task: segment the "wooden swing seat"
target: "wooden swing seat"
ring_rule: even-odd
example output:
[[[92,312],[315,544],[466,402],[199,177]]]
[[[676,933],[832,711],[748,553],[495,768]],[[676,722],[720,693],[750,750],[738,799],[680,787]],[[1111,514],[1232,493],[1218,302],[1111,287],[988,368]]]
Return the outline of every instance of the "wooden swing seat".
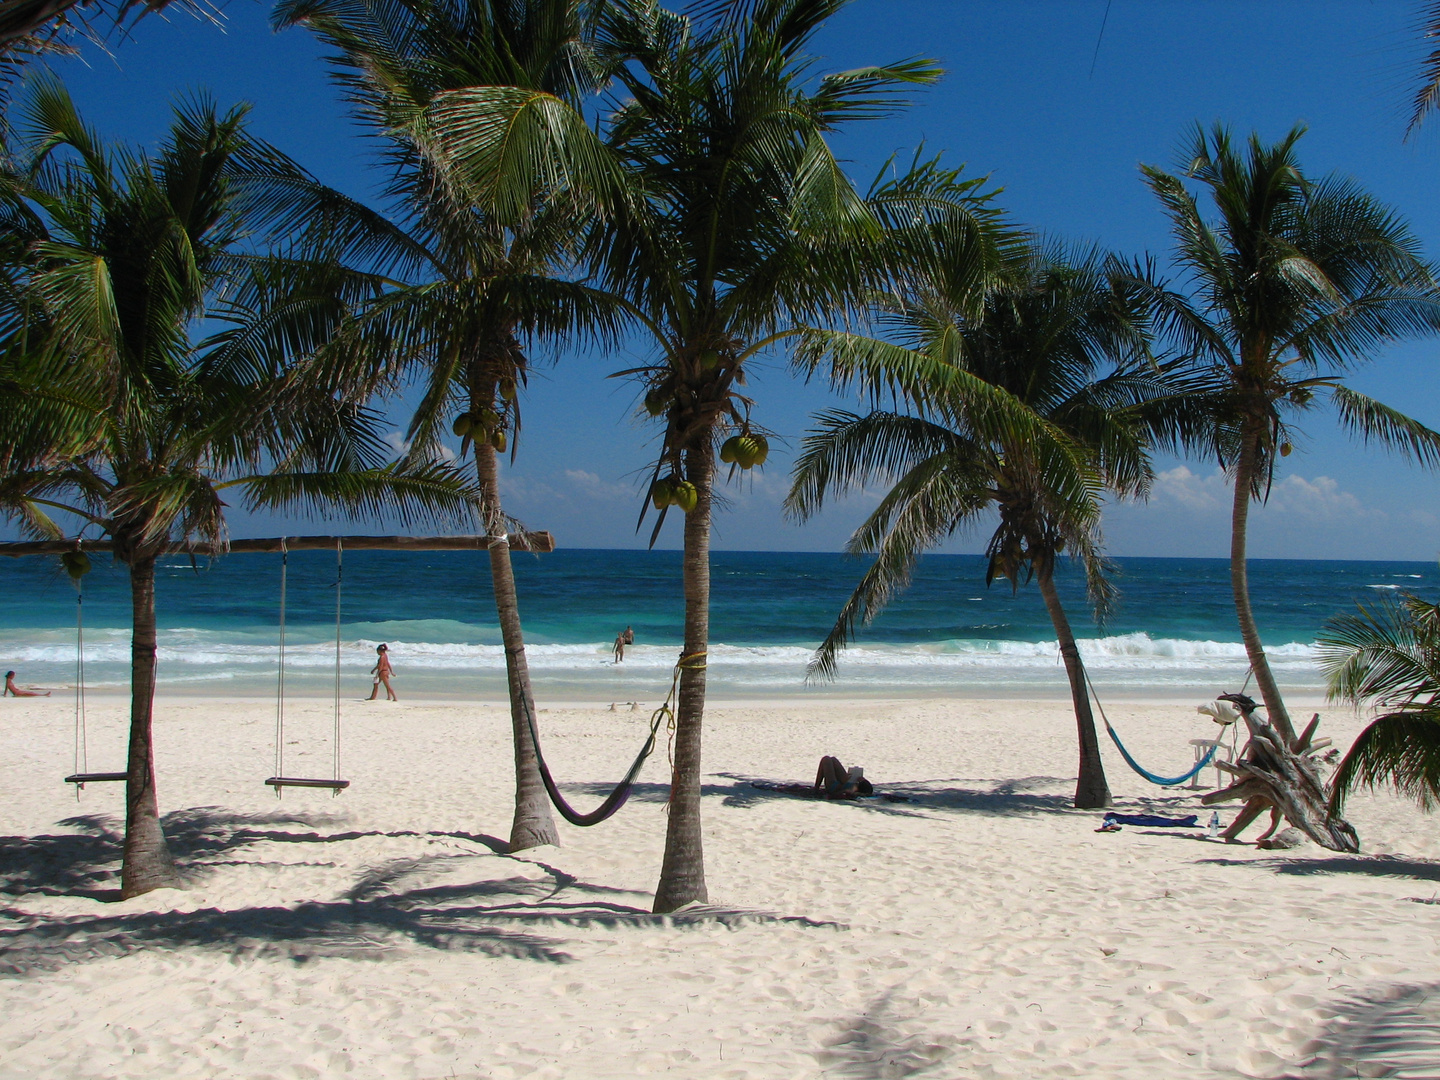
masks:
[[[287,777],[272,777],[265,780],[264,784],[278,789],[284,787],[303,787],[329,789],[337,791],[350,787],[350,781],[338,779],[305,778]]]
[[[97,772],[95,773],[78,773],[64,777],[64,783],[82,785],[95,782],[122,782],[128,780],[128,772]]]

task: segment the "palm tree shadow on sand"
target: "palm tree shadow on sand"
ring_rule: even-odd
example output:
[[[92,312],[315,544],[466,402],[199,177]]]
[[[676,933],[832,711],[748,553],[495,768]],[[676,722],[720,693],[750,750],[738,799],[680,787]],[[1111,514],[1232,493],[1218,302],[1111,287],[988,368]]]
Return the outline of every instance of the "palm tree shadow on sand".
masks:
[[[59,824],[75,832],[32,836],[0,836],[0,895],[38,894],[77,896],[109,901],[120,900],[119,869],[123,838],[117,818],[95,813],[63,819]],[[367,837],[430,837],[470,841],[498,853],[507,849],[503,841],[484,834],[453,831],[394,831],[322,830],[343,820],[324,813],[299,814],[286,812],[240,813],[213,806],[174,811],[163,818],[163,827],[171,850],[180,864],[190,864],[190,877],[224,863],[215,857],[265,842],[296,843],[335,843]]]
[[[504,843],[479,833],[327,831],[310,827],[317,819],[285,814],[253,815],[192,810],[175,816],[172,848],[192,862],[191,876],[203,877],[219,856],[262,841],[327,845],[376,836],[447,837],[474,841],[492,850],[403,857],[364,871],[348,890],[332,900],[296,904],[91,916],[39,914],[16,907],[0,908],[0,977],[25,976],[73,964],[148,951],[206,950],[237,958],[287,959],[300,964],[318,958],[380,959],[414,947],[563,964],[573,959],[556,931],[567,929],[784,923],[814,928],[845,929],[841,925],[759,911],[699,906],[666,916],[654,916],[636,893],[585,882],[546,864],[496,853]],[[0,838],[0,894],[37,893],[115,899],[120,851],[120,837],[108,819],[85,817],[63,823],[88,831],[68,835]],[[273,863],[279,873],[296,863]]]
[[[1201,865],[1248,867],[1285,875],[1355,874],[1374,877],[1403,878],[1440,883],[1440,863],[1423,860],[1387,855],[1355,856],[1331,856],[1323,854],[1313,857],[1296,857],[1260,859],[1234,859],[1218,858],[1198,860]]]
[[[1354,1077],[1387,1077],[1396,1080],[1431,1080],[1440,1075],[1440,984],[1400,985],[1372,994],[1353,997],[1341,1003],[1314,1056],[1284,1080],[1343,1080]]]
[[[952,1047],[919,1033],[906,1035],[901,1030],[901,1019],[892,1016],[891,994],[887,992],[872,1001],[864,1013],[850,1020],[838,1034],[826,1040],[826,1047],[817,1053],[817,1060],[826,1077],[848,1080],[899,1080],[913,1076],[942,1074],[937,1071],[952,1054]],[[954,1075],[952,1070],[946,1069],[943,1075]]]
[[[877,784],[876,791],[903,797],[901,802],[887,802],[881,798],[833,801],[818,798],[812,801],[897,816],[925,817],[929,811],[972,813],[1006,817],[1055,812],[1076,813],[1070,796],[1064,793],[1065,786],[1074,786],[1074,778],[1033,776],[998,780],[950,779]],[[773,786],[755,787],[756,782],[768,785],[788,784],[796,781],[729,773],[715,774],[734,781],[733,786],[708,785],[702,793],[725,795],[723,806],[748,808],[775,801],[810,801],[804,795],[775,790]]]

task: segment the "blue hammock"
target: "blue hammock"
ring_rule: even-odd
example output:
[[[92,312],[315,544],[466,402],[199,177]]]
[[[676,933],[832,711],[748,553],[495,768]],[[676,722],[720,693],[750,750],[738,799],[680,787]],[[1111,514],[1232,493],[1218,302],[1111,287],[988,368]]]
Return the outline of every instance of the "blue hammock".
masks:
[[[1204,756],[1188,772],[1176,777],[1163,777],[1146,769],[1135,760],[1125,747],[1109,722],[1087,670],[1084,675],[1086,685],[1099,710],[1103,722],[1110,737],[1126,762],[1138,775],[1159,786],[1171,787],[1180,785],[1195,777],[1198,773],[1211,763],[1217,749],[1217,745],[1212,745]]]
[[[1218,747],[1212,745],[1203,757],[1192,769],[1177,777],[1162,777],[1144,768],[1129,753],[1110,724],[1105,719],[1105,726],[1110,737],[1126,762],[1135,772],[1156,785],[1170,787],[1182,784],[1194,777],[1211,762]]]

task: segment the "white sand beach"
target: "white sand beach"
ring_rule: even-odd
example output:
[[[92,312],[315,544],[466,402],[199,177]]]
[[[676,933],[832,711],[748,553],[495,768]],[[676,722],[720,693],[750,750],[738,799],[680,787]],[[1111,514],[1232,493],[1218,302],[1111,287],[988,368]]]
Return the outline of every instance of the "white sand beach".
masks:
[[[1410,902],[1440,896],[1440,823],[1387,796],[1358,796],[1349,808],[1365,854],[1341,857],[1311,846],[1276,852],[1206,841],[1201,831],[1134,828],[1098,835],[1099,813],[1069,810],[1075,726],[1065,702],[922,701],[712,706],[706,726],[705,838],[711,906],[661,918],[648,914],[665,832],[663,746],[621,814],[593,830],[561,826],[565,846],[504,856],[511,795],[508,715],[497,705],[345,703],[344,795],[292,790],[280,802],[261,784],[272,768],[273,703],[161,697],[156,712],[160,802],[173,847],[193,887],[116,902],[121,785],[91,785],[79,800],[60,781],[70,765],[70,703],[60,698],[6,701],[0,709],[0,881],[0,1077],[618,1078],[654,1074],[698,1078],[1435,1076],[1437,1005],[1425,1003],[1440,981],[1440,905]],[[647,714],[596,707],[546,711],[540,718],[553,769],[586,807],[619,775],[641,739]],[[1111,716],[1141,761],[1180,772],[1209,723],[1189,706],[1123,704]],[[822,803],[752,789],[749,779],[808,780],[823,752],[863,765],[880,790],[909,795],[910,802]],[[287,771],[328,773],[328,702],[291,705]],[[1196,793],[1151,788],[1105,746],[1108,775],[1120,810],[1198,811]],[[91,702],[90,766],[120,768],[126,702]],[[1360,722],[1331,709],[1321,730],[1346,746]]]

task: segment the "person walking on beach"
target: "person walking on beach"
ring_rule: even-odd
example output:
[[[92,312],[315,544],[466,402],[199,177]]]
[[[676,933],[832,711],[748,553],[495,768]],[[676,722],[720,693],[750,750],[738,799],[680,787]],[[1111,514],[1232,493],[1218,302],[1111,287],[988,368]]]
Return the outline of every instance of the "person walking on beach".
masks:
[[[374,683],[371,694],[368,700],[372,701],[376,699],[380,686],[383,682],[389,701],[399,701],[390,682],[394,674],[388,656],[388,646],[383,643],[377,646],[377,664],[371,669],[371,673],[374,677]]]
[[[51,691],[38,691],[22,689],[17,686],[14,681],[16,673],[14,670],[6,672],[4,689],[0,696],[11,695],[18,698],[23,697],[50,696]]]

